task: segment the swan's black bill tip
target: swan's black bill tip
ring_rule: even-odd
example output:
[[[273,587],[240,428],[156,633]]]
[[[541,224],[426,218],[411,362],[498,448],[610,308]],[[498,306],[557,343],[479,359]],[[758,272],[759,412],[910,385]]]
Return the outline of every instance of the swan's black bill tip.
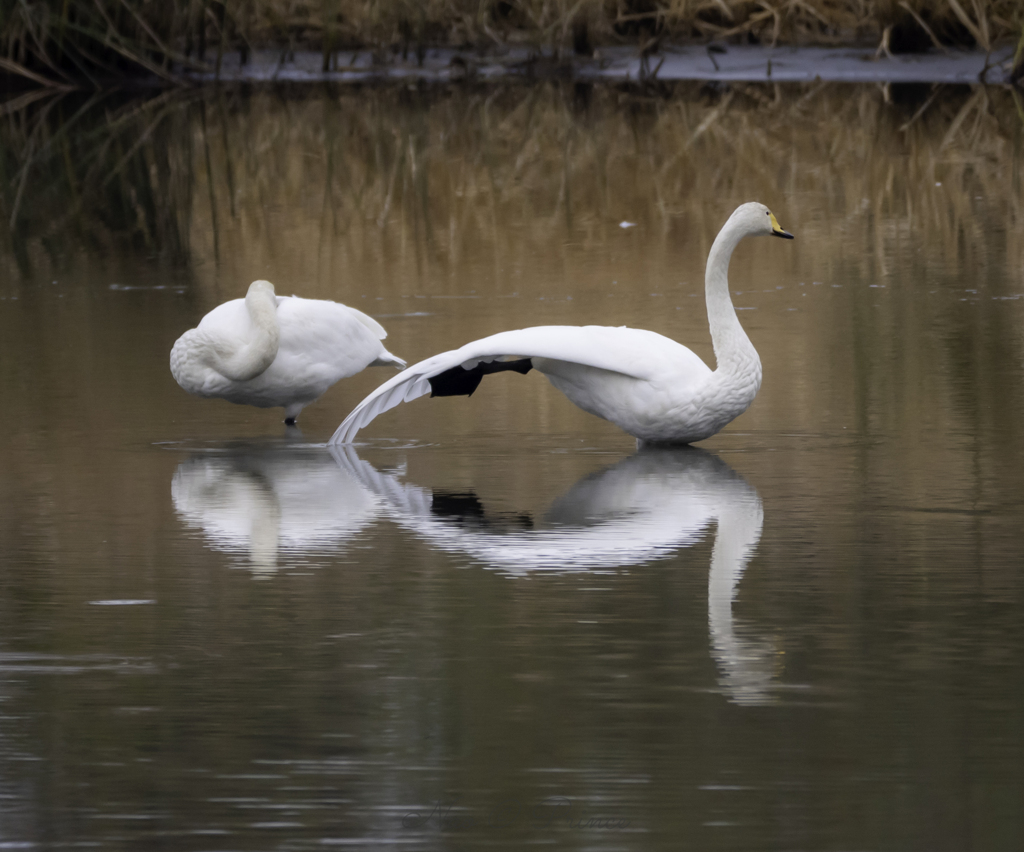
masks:
[[[795,239],[794,235],[790,233],[783,230],[773,231],[771,235],[785,239]]]

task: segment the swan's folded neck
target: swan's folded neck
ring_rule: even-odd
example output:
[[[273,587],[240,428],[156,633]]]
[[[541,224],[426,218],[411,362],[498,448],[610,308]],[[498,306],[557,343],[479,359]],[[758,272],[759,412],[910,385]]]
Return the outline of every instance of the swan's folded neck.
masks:
[[[250,288],[244,301],[251,325],[249,337],[245,345],[226,357],[217,353],[215,369],[231,381],[248,381],[262,374],[271,364],[277,355],[280,335],[275,294],[271,284],[264,282],[255,282]]]
[[[739,322],[729,291],[728,276],[728,266],[734,250],[746,233],[742,227],[729,227],[735,223],[730,222],[720,231],[710,251],[706,271],[706,295],[707,311],[717,365],[714,376],[719,383],[729,384],[738,383],[745,387],[752,384],[751,400],[759,387],[761,379],[761,364],[756,351]]]

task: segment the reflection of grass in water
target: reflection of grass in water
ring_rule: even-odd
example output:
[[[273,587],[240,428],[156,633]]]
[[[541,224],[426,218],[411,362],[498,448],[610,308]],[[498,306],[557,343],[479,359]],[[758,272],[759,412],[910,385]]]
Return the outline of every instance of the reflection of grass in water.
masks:
[[[833,43],[872,40],[895,50],[923,50],[935,44],[973,44],[987,50],[999,42],[1018,38],[1023,23],[1018,0],[894,0],[876,4],[857,0],[793,0],[774,4],[734,0],[391,0],[187,0],[141,3],[136,0],[0,0],[0,73],[55,86],[143,74],[171,81],[180,67],[218,67],[225,50],[248,52],[254,47],[277,46],[285,52],[298,46],[323,50],[325,70],[333,50],[343,47],[368,47],[416,54],[429,44],[485,47],[513,43],[590,53],[596,45],[627,42],[653,50],[659,41],[753,40],[766,43]]]
[[[737,201],[756,197],[777,204],[780,191],[844,218],[828,228],[871,222],[877,233],[878,264],[884,265],[883,242],[902,233],[916,232],[954,258],[982,244],[971,213],[978,195],[1001,207],[1014,257],[1021,257],[1022,243],[1011,223],[1022,222],[1021,193],[1007,191],[1007,179],[1020,183],[1020,124],[1011,95],[1001,89],[945,90],[826,86],[811,89],[746,86],[709,90],[688,84],[669,87],[666,96],[609,88],[555,85],[487,90],[340,90],[274,105],[271,96],[238,97],[214,116],[209,135],[227,142],[213,147],[214,202],[220,219],[237,214],[241,225],[220,240],[237,240],[268,232],[263,198],[295,210],[319,207],[320,251],[359,254],[379,249],[383,261],[390,241],[409,238],[425,252],[422,261],[457,257],[465,246],[493,245],[502,253],[566,237],[598,244],[624,216],[670,233],[696,227],[708,246],[716,228]],[[233,176],[234,192],[216,175]],[[227,253],[244,251],[238,242]]]
[[[188,216],[192,186],[188,99],[166,95],[146,100],[109,94],[86,97],[64,93],[33,100],[20,109],[10,110],[0,125],[0,208],[4,221],[2,240],[26,278],[30,273],[32,249],[39,248],[57,265],[60,254],[75,244],[95,249],[124,241],[147,254],[165,254],[177,263],[187,260],[187,230],[180,216]]]
[[[706,243],[737,200],[804,194],[847,219],[835,227],[869,219],[878,231],[878,264],[884,265],[885,228],[920,232],[949,254],[971,253],[981,241],[971,214],[976,195],[1002,206],[1009,248],[1021,258],[1020,221],[1020,121],[1012,95],[1002,89],[962,89],[739,86],[715,90],[682,83],[659,91],[556,85],[486,89],[290,89],[289,98],[236,91],[136,101],[98,95],[85,99],[61,95],[27,104],[4,117],[0,171],[0,211],[11,226],[9,248],[27,275],[30,247],[107,244],[116,239],[181,263],[212,249],[215,258],[247,250],[240,242],[262,232],[273,242],[266,204],[299,210],[317,207],[323,259],[340,250],[361,254],[407,233],[432,258],[450,257],[481,240],[505,250],[570,234],[586,243],[600,241],[623,215],[671,233],[673,229],[698,227]],[[517,222],[516,241],[506,235],[507,222]]]

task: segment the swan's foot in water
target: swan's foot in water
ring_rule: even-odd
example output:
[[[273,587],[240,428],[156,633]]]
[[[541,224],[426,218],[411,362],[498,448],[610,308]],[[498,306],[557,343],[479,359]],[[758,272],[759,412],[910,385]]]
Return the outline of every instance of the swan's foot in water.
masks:
[[[296,426],[296,417],[286,417],[284,421],[286,426]]]
[[[694,446],[691,441],[655,441],[636,438],[636,447],[638,451],[644,450],[663,449],[680,449]]]
[[[298,416],[301,411],[303,406],[301,405],[292,404],[285,407],[285,418],[284,422],[286,426],[295,426]]]

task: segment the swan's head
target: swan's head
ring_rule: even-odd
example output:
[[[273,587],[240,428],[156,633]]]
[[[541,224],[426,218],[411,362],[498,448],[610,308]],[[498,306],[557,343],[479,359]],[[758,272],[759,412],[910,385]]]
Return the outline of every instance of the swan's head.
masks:
[[[257,280],[252,282],[246,296],[268,296],[272,298],[275,296],[275,289],[271,282],[264,280]]]
[[[783,230],[775,217],[765,205],[757,202],[749,202],[739,206],[734,212],[727,224],[743,229],[747,235],[769,235],[789,239],[794,239],[793,235]]]

